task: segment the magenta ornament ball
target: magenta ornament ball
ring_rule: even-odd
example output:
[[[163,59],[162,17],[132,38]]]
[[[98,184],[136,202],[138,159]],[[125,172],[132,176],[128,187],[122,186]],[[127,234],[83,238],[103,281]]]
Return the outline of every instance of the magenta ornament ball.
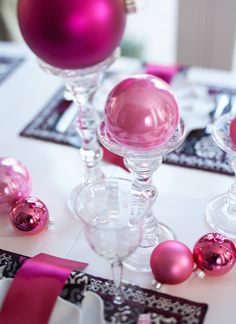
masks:
[[[0,160],[0,213],[5,213],[9,212],[14,203],[20,199],[30,194],[32,187],[31,178],[27,169],[23,163],[13,158],[3,157]]]
[[[27,235],[32,235],[37,234],[43,230],[48,224],[49,220],[49,215],[48,210],[45,204],[39,199],[35,197],[29,196],[15,203],[10,212],[10,220],[13,227],[16,230]]]
[[[105,122],[108,133],[117,143],[132,150],[151,150],[159,147],[166,143],[173,135],[177,127],[179,120],[179,108],[177,102],[169,85],[162,80],[154,76],[146,74],[139,74],[131,77],[121,82],[113,88],[107,99],[105,107]]]
[[[120,44],[124,32],[126,21],[125,0],[19,0],[18,7],[18,18],[20,29],[24,39],[33,52],[43,61],[53,66],[63,69],[78,69],[90,67],[106,59]]]
[[[196,243],[194,247],[193,252],[194,260],[198,268],[208,275],[213,276],[218,276],[223,275],[230,271],[234,265],[236,260],[236,250],[234,244],[231,240],[224,236],[218,233],[208,233],[200,238]]]
[[[180,242],[176,240],[170,240],[159,243],[153,251],[150,258],[150,266],[156,281],[162,284],[178,284],[183,282],[190,277],[193,271],[194,263],[193,256],[191,250],[187,246]]]

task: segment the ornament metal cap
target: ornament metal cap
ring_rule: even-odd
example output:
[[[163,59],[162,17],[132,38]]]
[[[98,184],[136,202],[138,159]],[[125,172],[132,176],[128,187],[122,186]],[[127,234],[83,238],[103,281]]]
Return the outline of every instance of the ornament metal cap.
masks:
[[[129,14],[135,13],[140,10],[145,8],[147,4],[147,1],[149,0],[125,0],[126,8],[126,12]]]
[[[154,286],[156,290],[159,290],[162,286],[162,284],[156,280],[154,278],[152,281],[152,285]]]
[[[128,14],[131,13],[135,13],[137,11],[136,0],[125,0],[126,10]]]

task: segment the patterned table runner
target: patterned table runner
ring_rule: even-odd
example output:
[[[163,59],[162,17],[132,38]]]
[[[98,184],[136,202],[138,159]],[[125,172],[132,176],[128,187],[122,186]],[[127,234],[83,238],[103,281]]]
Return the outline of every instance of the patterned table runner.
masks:
[[[24,60],[23,58],[19,58],[3,56],[0,56],[0,84],[18,67]]]
[[[151,316],[152,324],[168,323],[173,324],[183,323],[188,324],[194,324],[203,323],[204,318],[208,308],[207,304],[196,302],[146,289],[141,288],[137,286],[129,284],[124,284],[125,302],[121,305],[115,305],[111,302],[114,295],[114,287],[111,281],[84,273],[77,271],[73,271],[67,281],[61,293],[61,297],[75,304],[80,305],[83,299],[83,293],[87,290],[97,293],[104,301],[104,313],[105,320],[109,323],[115,323],[118,319],[119,323],[136,324],[139,314],[149,313]],[[0,267],[3,267],[2,278],[13,278],[20,267],[27,259],[27,257],[11,252],[0,250]]]
[[[175,151],[163,157],[163,162],[174,165],[221,173],[231,175],[233,174],[229,161],[229,156],[226,154],[215,144],[210,135],[205,132],[205,129],[190,132],[182,146]],[[43,108],[40,112],[23,130],[20,134],[22,136],[34,138],[75,147],[75,148],[79,148],[81,144],[79,136],[75,129],[75,121],[71,123],[71,124],[65,132],[60,132],[56,129],[59,122],[66,110],[70,108],[71,102],[65,99],[63,89],[60,89]],[[108,160],[119,165],[122,165],[122,160],[118,157],[113,158],[110,153]],[[106,160],[108,155],[106,152],[104,156]]]

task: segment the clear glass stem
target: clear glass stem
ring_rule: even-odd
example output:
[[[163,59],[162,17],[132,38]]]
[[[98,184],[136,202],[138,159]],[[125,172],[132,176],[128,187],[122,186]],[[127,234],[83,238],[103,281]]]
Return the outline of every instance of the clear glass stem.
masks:
[[[74,100],[78,106],[77,126],[77,130],[80,136],[81,140],[81,147],[80,152],[81,158],[84,163],[86,169],[84,175],[83,182],[87,183],[88,182],[95,181],[103,177],[103,174],[100,168],[100,162],[102,158],[102,150],[98,142],[96,133],[99,122],[99,118],[96,111],[93,106],[93,97],[100,83],[101,78],[103,70],[98,71],[85,76],[81,76],[65,78],[65,82],[66,88],[72,95]]]
[[[145,248],[152,247],[156,246],[159,240],[158,225],[158,221],[154,214],[152,210],[152,206],[156,200],[157,196],[157,190],[153,183],[152,176],[154,172],[158,169],[162,162],[162,156],[157,156],[153,158],[144,157],[143,159],[137,158],[124,158],[124,164],[133,175],[134,178],[133,185],[136,190],[144,192],[148,195],[150,202],[150,207],[146,214],[144,224],[143,233],[143,237],[140,246]]]
[[[80,151],[82,159],[86,168],[86,174],[83,180],[85,182],[95,181],[103,176],[103,175],[100,169],[100,161],[102,157],[102,151],[99,145],[96,132],[98,124],[98,117],[92,103],[93,97],[99,86],[104,73],[119,56],[121,51],[117,48],[109,57],[100,63],[91,67],[80,69],[71,70],[69,69],[62,69],[49,65],[39,59],[39,64],[44,71],[50,74],[60,77],[64,80],[66,90],[78,106],[78,117],[77,128],[78,132],[81,137],[81,149]]]
[[[83,172],[82,184],[96,181],[100,179],[104,176],[100,168],[100,162],[102,158],[102,150],[98,142],[97,131],[99,120],[97,113],[93,105],[93,98],[101,82],[102,77],[105,71],[112,65],[121,53],[118,47],[112,54],[103,61],[93,66],[82,69],[61,69],[50,65],[40,60],[39,63],[43,70],[48,73],[54,75],[63,79],[66,90],[66,95],[72,98],[78,107],[77,126],[77,130],[81,139],[81,145],[80,152],[81,158],[85,167],[85,172]],[[81,187],[81,183],[76,187],[74,188],[67,202],[68,207],[72,212],[73,217],[74,215],[74,204],[78,191]]]
[[[118,258],[114,258],[111,264],[113,279],[115,287],[115,294],[113,302],[116,304],[120,304],[123,302],[124,298],[122,289],[121,284],[123,269],[123,265],[121,260],[117,257]]]
[[[235,175],[234,180],[228,191],[227,208],[229,213],[232,214],[234,213],[236,216],[236,157],[234,157],[231,162],[231,166],[233,170]]]

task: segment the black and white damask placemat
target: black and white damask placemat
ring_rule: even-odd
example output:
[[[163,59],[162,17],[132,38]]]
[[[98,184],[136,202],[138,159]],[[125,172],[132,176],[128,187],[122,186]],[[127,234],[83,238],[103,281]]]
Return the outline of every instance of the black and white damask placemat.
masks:
[[[114,305],[112,301],[114,294],[114,287],[111,281],[84,273],[77,271],[73,271],[67,281],[61,293],[61,297],[79,306],[83,299],[84,293],[87,289],[97,294],[103,299],[104,305],[104,316],[107,323],[118,323],[135,324],[140,314],[150,314],[152,324],[162,324],[166,323],[173,324],[202,324],[208,308],[207,304],[196,302],[173,296],[142,288],[129,284],[124,284],[123,288],[125,296],[125,300],[123,304],[119,305]],[[0,269],[2,266],[2,278],[13,278],[20,267],[28,258],[8,251],[0,250]]]
[[[18,66],[25,60],[22,58],[18,58],[14,57],[4,56],[0,55],[0,85]]]
[[[205,132],[205,129],[190,132],[182,146],[175,151],[163,157],[164,163],[203,170],[210,171],[232,175],[233,173],[230,164],[229,156],[226,154],[215,144],[210,135]],[[71,123],[69,127],[64,132],[60,132],[57,130],[57,126],[64,114],[71,107],[71,102],[65,99],[63,90],[61,88],[42,109],[38,115],[26,126],[20,134],[22,136],[34,138],[61,144],[69,145],[79,149],[81,142],[75,128],[75,121]]]

